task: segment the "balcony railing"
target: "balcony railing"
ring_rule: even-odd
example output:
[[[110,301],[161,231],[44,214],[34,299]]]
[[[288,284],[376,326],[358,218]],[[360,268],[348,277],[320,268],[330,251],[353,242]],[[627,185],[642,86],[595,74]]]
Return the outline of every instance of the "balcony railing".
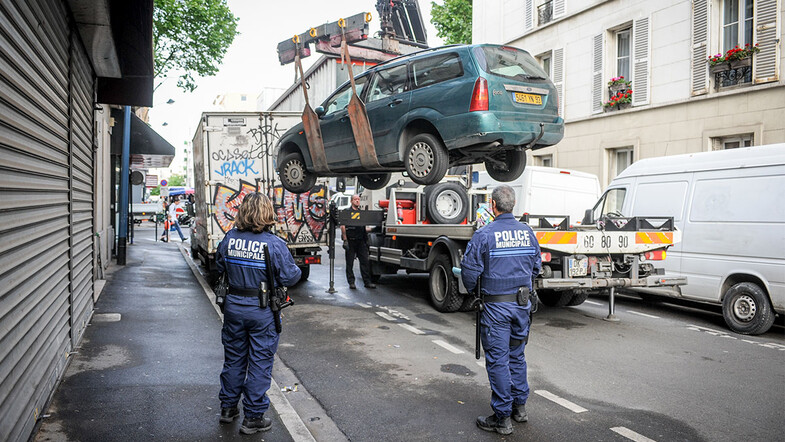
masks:
[[[710,73],[714,75],[715,85],[715,90],[722,88],[739,85],[746,83],[751,83],[752,79],[752,56],[748,58],[726,62],[710,67]]]
[[[550,0],[543,4],[538,7],[538,27],[548,23],[553,20],[553,0]]]

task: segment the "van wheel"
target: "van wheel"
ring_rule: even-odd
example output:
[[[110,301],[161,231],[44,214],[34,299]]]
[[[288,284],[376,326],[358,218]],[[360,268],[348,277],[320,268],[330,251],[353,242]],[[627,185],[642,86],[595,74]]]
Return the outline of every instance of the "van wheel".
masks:
[[[429,288],[431,301],[436,310],[443,312],[455,312],[460,308],[463,302],[463,298],[458,291],[458,283],[452,272],[451,258],[441,253],[435,260],[432,268],[429,274]]]
[[[357,175],[357,179],[359,184],[365,188],[371,190],[378,190],[384,188],[388,183],[390,181],[391,175],[390,173],[379,173],[377,174],[371,174]]]
[[[423,133],[410,138],[407,143],[404,158],[404,165],[409,176],[416,184],[427,185],[434,184],[440,181],[445,175],[449,165],[449,156],[442,142],[436,137],[428,133]]]
[[[774,322],[775,316],[767,295],[756,283],[744,282],[733,285],[726,293],[722,305],[723,315],[726,323],[730,329],[741,334],[758,335],[767,332]]]
[[[567,291],[545,290],[541,289],[537,291],[540,302],[545,305],[551,307],[564,307],[571,301],[573,297],[573,293],[571,291]]]
[[[526,154],[525,150],[520,149],[508,149],[494,156],[492,160],[486,160],[484,163],[489,176],[493,179],[500,182],[509,182],[518,178],[524,171],[526,164]]]
[[[287,190],[293,193],[303,193],[308,191],[315,185],[317,176],[307,170],[302,154],[299,152],[291,152],[283,156],[278,168],[278,172],[283,186]]]
[[[459,224],[466,218],[469,211],[469,199],[465,188],[458,183],[452,182],[440,183],[426,188],[425,192],[425,196],[427,203],[427,213],[430,220],[437,224]]]

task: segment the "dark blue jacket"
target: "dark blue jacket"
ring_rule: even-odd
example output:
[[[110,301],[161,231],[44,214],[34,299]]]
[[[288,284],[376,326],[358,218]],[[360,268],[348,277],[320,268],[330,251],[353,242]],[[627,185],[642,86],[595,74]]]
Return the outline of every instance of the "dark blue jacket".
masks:
[[[301,276],[301,271],[297,266],[284,240],[268,232],[258,233],[247,231],[239,231],[233,227],[225,236],[217,247],[216,262],[219,273],[226,272],[230,286],[246,289],[257,289],[261,281],[266,281],[266,265],[263,252],[263,244],[267,243],[276,279],[276,286],[292,286],[298,282]]]
[[[505,213],[500,215],[491,223],[475,232],[466,249],[461,265],[461,274],[464,285],[470,291],[475,289],[479,275],[482,275],[482,293],[494,295],[515,294],[519,287],[525,286],[531,289],[532,275],[538,275],[541,267],[540,248],[534,233],[529,226],[516,220],[511,213]]]

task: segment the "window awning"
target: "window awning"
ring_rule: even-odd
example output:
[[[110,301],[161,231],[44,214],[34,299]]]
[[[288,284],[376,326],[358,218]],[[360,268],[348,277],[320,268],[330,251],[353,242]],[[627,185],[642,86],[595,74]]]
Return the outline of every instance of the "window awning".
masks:
[[[130,149],[130,169],[165,168],[170,165],[175,155],[175,148],[149,126],[132,113],[131,118]],[[112,130],[111,141],[111,154],[116,155],[122,154],[122,142],[124,126],[124,114],[122,109],[112,109],[111,115],[115,122]]]

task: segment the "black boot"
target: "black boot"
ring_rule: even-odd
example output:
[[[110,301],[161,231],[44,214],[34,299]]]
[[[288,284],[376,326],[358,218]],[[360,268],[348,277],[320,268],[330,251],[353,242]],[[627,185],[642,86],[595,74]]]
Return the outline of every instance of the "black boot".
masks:
[[[263,415],[257,418],[244,418],[240,429],[240,433],[247,434],[253,434],[257,432],[270,430],[272,423],[271,418],[267,418]]]
[[[220,423],[229,423],[233,421],[239,414],[239,409],[235,406],[230,408],[222,408],[221,412]]]
[[[500,434],[507,435],[511,434],[513,430],[512,424],[509,416],[498,418],[495,413],[487,417],[478,417],[476,423],[479,428],[485,431],[494,432],[494,431]]]
[[[525,408],[525,404],[514,404],[511,418],[517,422],[528,422],[528,415]]]

